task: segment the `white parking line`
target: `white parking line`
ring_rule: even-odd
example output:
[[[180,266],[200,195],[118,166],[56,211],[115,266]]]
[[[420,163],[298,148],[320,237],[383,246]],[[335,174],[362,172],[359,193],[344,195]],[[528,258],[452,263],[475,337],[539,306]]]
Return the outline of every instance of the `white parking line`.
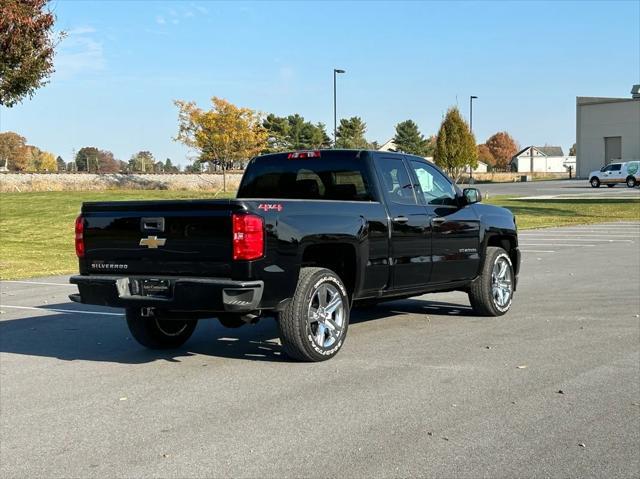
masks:
[[[554,253],[557,251],[551,250],[519,250],[523,253]]]
[[[91,311],[71,310],[52,308],[35,307],[21,306],[16,306],[0,304],[0,308],[9,308],[27,310],[32,310],[45,311],[66,313],[87,314],[97,315],[116,316],[124,316],[124,313],[117,313],[103,312]]]
[[[552,236],[561,236],[581,238],[612,238],[616,239],[625,238],[640,238],[640,235],[608,234],[597,234],[589,233],[585,234],[581,233],[575,233],[565,234],[558,232],[554,232]],[[546,236],[550,236],[548,234],[538,233],[521,233],[517,236],[522,237]]]
[[[594,247],[597,245],[593,244],[582,244],[578,243],[574,244],[558,243],[519,243],[519,246],[555,246],[578,247]]]
[[[609,243],[617,242],[628,243],[634,243],[634,240],[616,239],[586,239],[566,237],[537,237],[533,238],[530,238],[536,241],[541,241],[539,240],[548,241],[569,241],[586,242]]]
[[[72,284],[66,283],[58,283],[48,282],[30,281],[8,280],[1,280],[0,284],[5,283],[28,284],[40,285],[61,286],[74,287],[77,286]]]

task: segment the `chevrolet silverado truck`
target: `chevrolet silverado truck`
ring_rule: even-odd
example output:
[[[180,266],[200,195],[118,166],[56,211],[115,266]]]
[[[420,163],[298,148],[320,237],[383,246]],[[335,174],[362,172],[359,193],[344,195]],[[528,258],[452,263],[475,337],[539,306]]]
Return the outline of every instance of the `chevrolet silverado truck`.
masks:
[[[249,162],[235,199],[85,202],[75,225],[75,238],[80,274],[69,279],[80,291],[69,298],[80,303],[126,308],[126,321],[133,337],[148,348],[176,348],[189,339],[199,319],[216,318],[226,327],[235,328],[269,316],[276,318],[283,350],[292,358],[304,361],[321,361],[335,356],[346,341],[351,307],[438,292],[459,290],[466,292],[477,315],[500,316],[511,308],[520,262],[515,215],[505,209],[480,203],[482,194],[475,188],[459,189],[441,170],[423,158],[406,154],[359,150],[322,150],[272,154],[256,157]]]

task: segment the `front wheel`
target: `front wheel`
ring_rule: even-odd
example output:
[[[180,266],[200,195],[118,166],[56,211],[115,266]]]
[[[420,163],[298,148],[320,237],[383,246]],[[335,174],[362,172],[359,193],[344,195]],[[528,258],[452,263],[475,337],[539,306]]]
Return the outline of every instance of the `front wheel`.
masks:
[[[590,183],[593,188],[598,188],[600,185],[600,181],[597,177],[593,177],[592,179],[591,177]]]
[[[637,183],[635,177],[631,176],[629,176],[626,180],[626,184],[628,188],[634,188]]]
[[[349,299],[344,284],[337,274],[330,270],[324,268],[310,267],[304,267],[300,271],[297,287],[293,297],[282,312],[278,316],[278,324],[281,343],[288,356],[301,361],[314,362],[326,360],[336,355],[343,345],[347,333],[349,321]]]
[[[158,313],[154,312],[147,316],[142,316],[140,308],[126,309],[126,318],[127,324],[132,335],[141,345],[151,349],[167,349],[176,348],[182,345],[190,338],[194,331],[198,321],[194,320],[162,319]]]
[[[471,305],[475,313],[482,316],[502,316],[510,309],[513,297],[515,276],[511,259],[504,249],[497,247],[487,247],[485,262],[480,276],[472,283],[468,293]]]

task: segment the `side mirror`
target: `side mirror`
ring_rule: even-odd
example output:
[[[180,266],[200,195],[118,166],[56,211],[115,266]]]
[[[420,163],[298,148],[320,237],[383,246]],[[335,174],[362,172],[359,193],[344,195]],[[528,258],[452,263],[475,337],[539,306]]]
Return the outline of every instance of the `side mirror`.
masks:
[[[472,204],[477,203],[482,201],[482,197],[481,193],[478,189],[474,188],[465,188],[463,191],[463,195],[465,199],[467,204]]]

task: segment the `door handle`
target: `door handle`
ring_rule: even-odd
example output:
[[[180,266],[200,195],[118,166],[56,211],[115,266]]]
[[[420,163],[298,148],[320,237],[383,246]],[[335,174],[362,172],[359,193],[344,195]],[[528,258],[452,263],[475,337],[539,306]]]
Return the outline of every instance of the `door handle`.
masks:
[[[405,216],[397,216],[399,217],[395,217],[391,220],[395,223],[398,223],[403,224],[408,222],[409,220],[409,218]]]
[[[441,225],[442,224],[446,221],[446,218],[440,217],[434,217],[436,218],[432,218],[431,221],[432,225],[437,226]]]

